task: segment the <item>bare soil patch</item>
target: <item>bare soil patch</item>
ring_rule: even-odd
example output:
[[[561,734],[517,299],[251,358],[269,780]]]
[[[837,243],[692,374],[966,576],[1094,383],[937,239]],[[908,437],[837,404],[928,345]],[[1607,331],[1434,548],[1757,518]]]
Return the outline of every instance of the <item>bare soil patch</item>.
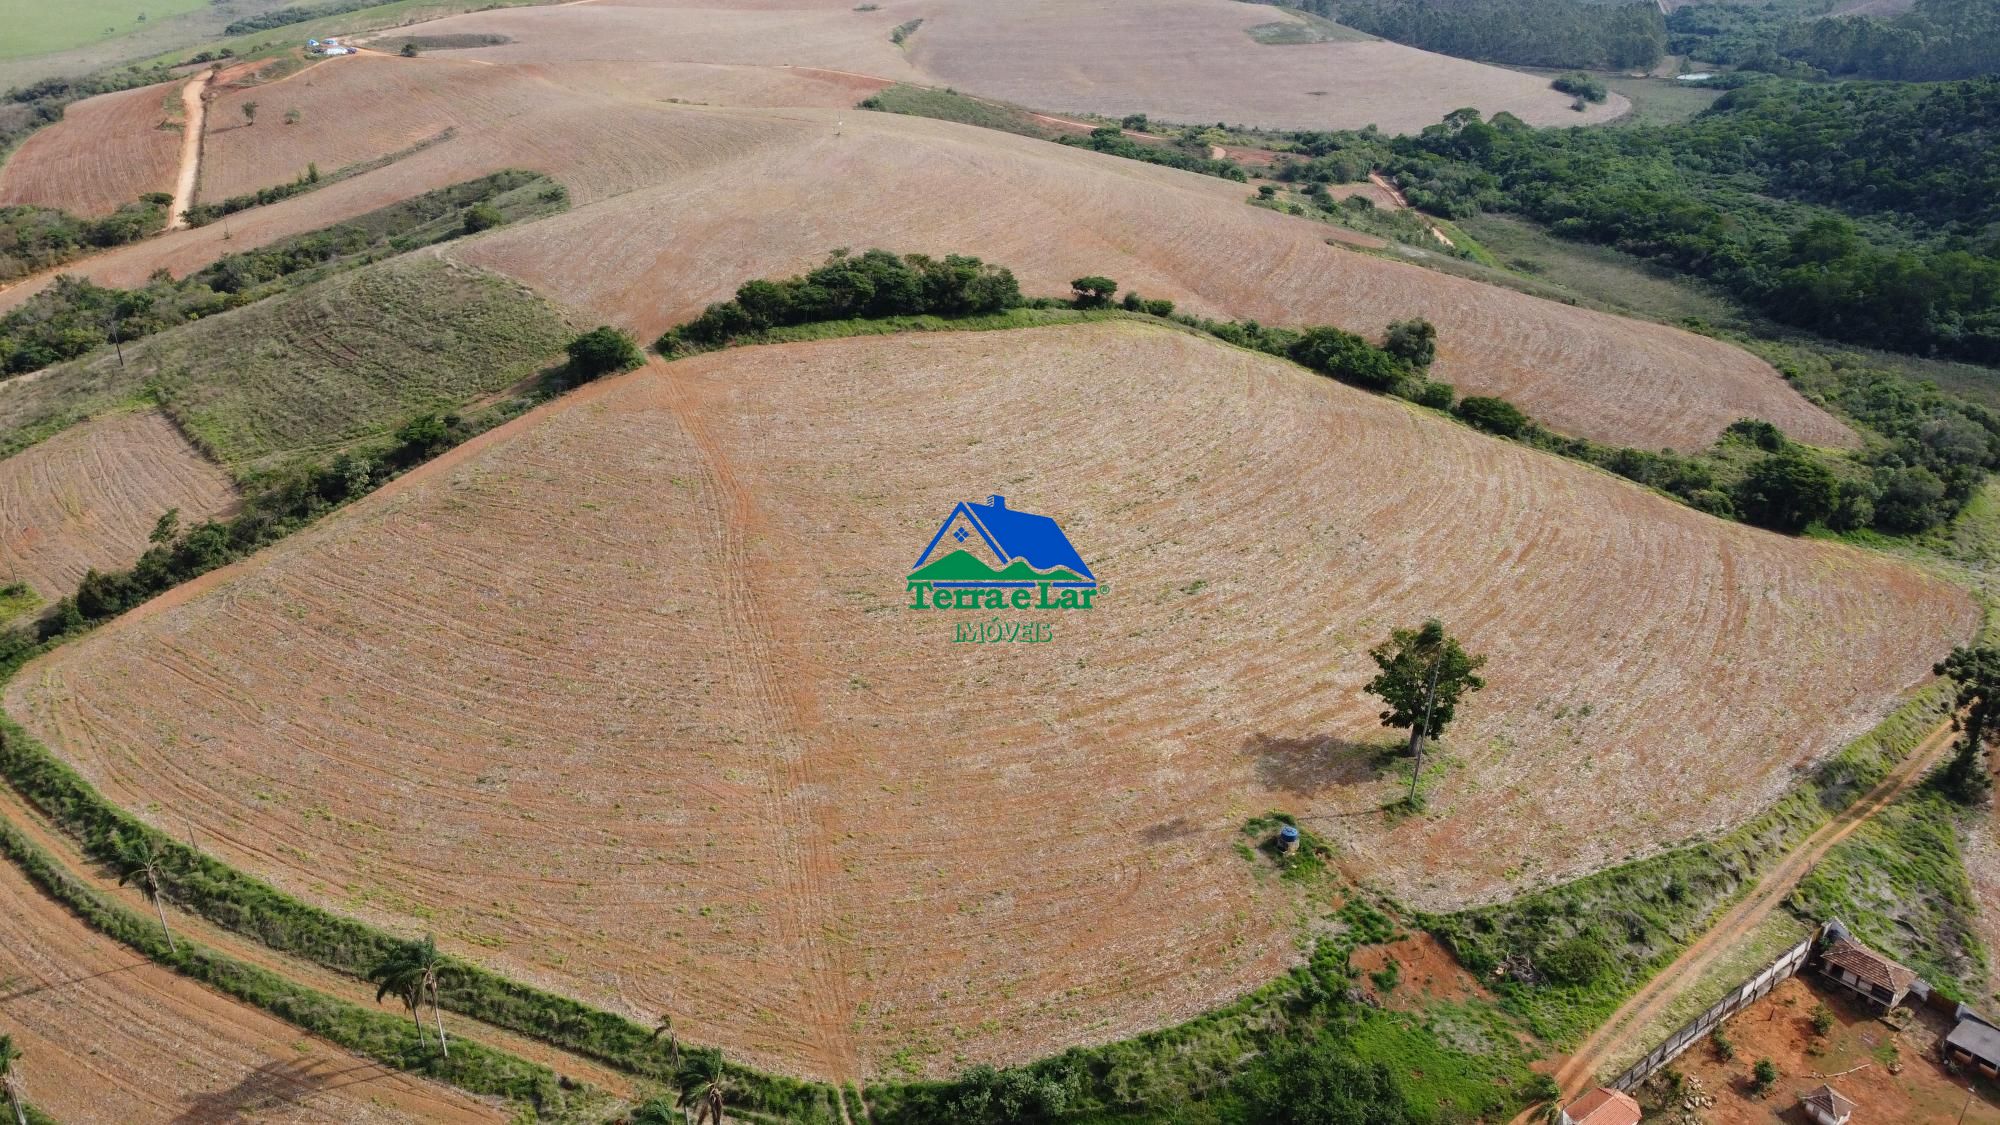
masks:
[[[1735,1059],[1724,1063],[1707,1043],[1695,1045],[1674,1066],[1699,1080],[1716,1104],[1699,1111],[1710,1125],[1763,1125],[1774,1120],[1808,1123],[1798,1104],[1799,1096],[1827,1082],[1857,1104],[1854,1122],[1951,1123],[1959,1121],[1989,1125],[2000,1121],[1991,1084],[1981,1083],[1968,1108],[1965,1079],[1948,1073],[1938,1060],[1936,1045],[1951,1029],[1949,1018],[1927,1010],[1905,1010],[1911,1025],[1900,1031],[1848,993],[1804,976],[1784,981],[1767,996],[1726,1023],[1727,1032],[1735,1045]],[[1749,1092],[1748,1074],[1754,1062],[1769,1057],[1782,1075],[1772,1091],[1762,1098]],[[1824,1004],[1836,1014],[1833,1031],[1824,1040],[1815,1035],[1810,1019],[1818,1004]],[[1891,1073],[1892,1060],[1901,1073]]]
[[[126,568],[143,553],[156,522],[167,509],[178,508],[188,526],[231,509],[237,498],[228,474],[199,455],[166,418],[155,410],[114,414],[72,428],[0,462],[0,585],[23,580],[47,602],[69,594],[88,569]]]
[[[0,863],[0,1024],[24,1053],[18,1068],[30,1101],[59,1120],[84,1125],[252,1120],[279,1122],[399,1122],[498,1123],[508,1119],[500,1109],[445,1086],[386,1069],[166,970],[94,931],[40,893],[11,863]]]
[[[1192,335],[1125,322],[1066,329],[855,340],[741,350],[639,371],[527,416],[245,564],[207,577],[30,666],[10,685],[6,706],[113,797],[144,816],[189,817],[219,854],[313,900],[406,930],[434,930],[455,951],[603,1005],[677,1011],[689,1036],[764,1066],[828,1077],[1021,1060],[1070,1043],[1109,1040],[1193,1015],[1268,978],[1298,954],[1288,924],[1231,846],[1246,815],[1280,806],[1317,819],[1352,863],[1422,907],[1452,906],[1592,869],[1746,817],[1881,711],[1979,617],[1964,594],[1886,559],[1724,524],[1610,478]],[[1061,619],[1045,645],[953,645],[951,617],[903,609],[902,576],[952,502],[996,491],[1059,519],[1106,585],[1098,608]],[[1430,814],[1391,822],[1377,811],[1401,786],[1380,768],[1365,649],[1392,624],[1437,612],[1492,659],[1490,685],[1456,731]],[[1579,806],[1635,811],[1577,823]]]
[[[175,96],[176,83],[166,83],[92,97],[67,107],[61,121],[35,132],[0,164],[0,205],[39,205],[91,216],[108,214],[150,192],[172,192],[183,132],[169,120],[165,102]]]

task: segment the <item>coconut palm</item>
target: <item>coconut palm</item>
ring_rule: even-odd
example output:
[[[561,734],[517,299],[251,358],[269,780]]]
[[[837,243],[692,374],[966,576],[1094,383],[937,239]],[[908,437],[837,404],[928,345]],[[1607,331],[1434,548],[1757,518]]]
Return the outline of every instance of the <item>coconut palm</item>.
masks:
[[[378,984],[377,1003],[392,992],[402,998],[410,1010],[421,1036],[423,1031],[419,1007],[426,995],[431,1002],[441,1054],[448,1059],[448,1043],[442,1023],[438,978],[444,962],[431,934],[420,940],[401,944],[373,968],[367,976],[370,981]]]
[[[370,973],[370,979],[378,984],[378,1002],[391,991],[404,1000],[421,1035],[424,1031],[420,1014],[422,1001],[427,997],[432,1001],[441,1054],[448,1058],[448,1047],[438,1005],[438,973],[443,963],[432,935],[426,935],[424,939],[401,944]]]
[[[658,1017],[649,1040],[657,1041],[663,1037],[666,1039],[670,1055],[670,1065],[678,1069],[680,1061],[680,1052],[677,1036],[673,1033],[674,1021],[671,1014],[664,1012]]]
[[[724,1125],[725,1100],[737,1091],[727,1075],[719,1053],[695,1052],[686,1073],[681,1074],[679,1104],[689,1125]]]
[[[0,1088],[4,1088],[13,1110],[17,1125],[28,1125],[23,1103],[19,1075],[13,1068],[21,1056],[19,1049],[14,1046],[10,1036],[0,1034]]]
[[[140,834],[128,839],[114,833],[112,840],[119,874],[119,884],[136,883],[155,906],[171,952],[178,952],[164,909],[165,893],[163,886],[163,853],[154,848],[149,836]]]

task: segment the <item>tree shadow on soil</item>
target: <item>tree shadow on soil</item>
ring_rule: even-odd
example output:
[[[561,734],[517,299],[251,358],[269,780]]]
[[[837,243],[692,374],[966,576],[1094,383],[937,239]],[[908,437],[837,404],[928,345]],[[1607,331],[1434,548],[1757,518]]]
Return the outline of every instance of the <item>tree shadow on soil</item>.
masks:
[[[281,1059],[266,1063],[229,1088],[196,1096],[182,1113],[173,1119],[173,1125],[207,1125],[218,1122],[265,1118],[288,1107],[297,1106],[326,1091],[377,1080],[389,1072],[377,1064],[353,1061],[351,1065],[339,1069],[316,1067],[314,1058],[304,1057],[294,1060]]]
[[[1322,798],[1332,789],[1372,786],[1380,780],[1398,772],[1403,763],[1401,741],[1359,741],[1328,735],[1300,738],[1285,738],[1259,733],[1246,739],[1240,752],[1250,757],[1258,781],[1269,788],[1299,797]],[[1370,803],[1367,808],[1333,815],[1355,815],[1379,812],[1379,803]]]

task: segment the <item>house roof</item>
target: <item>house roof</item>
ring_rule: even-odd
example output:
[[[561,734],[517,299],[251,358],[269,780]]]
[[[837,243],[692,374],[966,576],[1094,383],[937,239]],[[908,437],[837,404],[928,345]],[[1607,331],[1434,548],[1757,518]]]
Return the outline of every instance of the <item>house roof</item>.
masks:
[[[1823,954],[1823,963],[1844,969],[1871,986],[1885,987],[1896,993],[1905,992],[1918,977],[1915,972],[1847,938],[1840,938]]]
[[[1038,571],[1064,567],[1093,582],[1094,576],[1054,519],[1008,507],[1004,496],[994,494],[985,502],[960,502],[946,519],[918,562],[921,566],[954,516],[962,511],[972,521],[988,544],[1005,562],[1020,558]]]
[[[1586,1093],[1566,1107],[1565,1112],[1578,1125],[1636,1125],[1642,1118],[1637,1102],[1627,1094],[1601,1086]]]
[[[1965,1019],[1945,1038],[1946,1047],[1956,1047],[1986,1061],[2000,1063],[2000,1031],[1978,1019]]]
[[[1856,1103],[1842,1095],[1829,1085],[1824,1084],[1804,1096],[1801,1100],[1806,1106],[1819,1108],[1836,1116],[1844,1115],[1852,1112],[1856,1107]]]

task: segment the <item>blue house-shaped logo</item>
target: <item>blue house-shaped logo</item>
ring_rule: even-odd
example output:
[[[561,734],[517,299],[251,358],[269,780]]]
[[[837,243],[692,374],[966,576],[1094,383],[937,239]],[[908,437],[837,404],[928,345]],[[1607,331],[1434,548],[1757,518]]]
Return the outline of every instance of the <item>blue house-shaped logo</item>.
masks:
[[[937,608],[1090,608],[1090,597],[1097,587],[1097,579],[1053,518],[1008,507],[1005,496],[993,495],[983,502],[963,501],[953,506],[914,564],[907,582],[917,598],[912,608],[934,608],[923,603],[926,590],[934,594]],[[1040,592],[1031,602],[1030,590]]]

